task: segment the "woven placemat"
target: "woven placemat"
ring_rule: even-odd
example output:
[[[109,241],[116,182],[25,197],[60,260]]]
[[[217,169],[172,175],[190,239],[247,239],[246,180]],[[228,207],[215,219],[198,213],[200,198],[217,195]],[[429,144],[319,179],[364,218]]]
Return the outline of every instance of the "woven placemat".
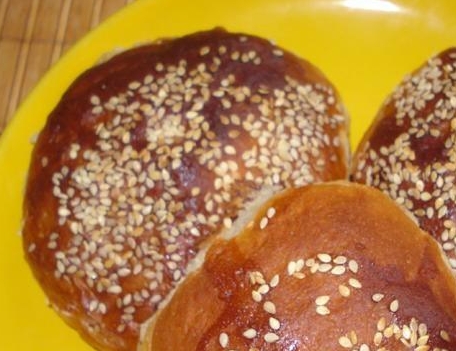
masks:
[[[108,16],[134,0],[0,0],[0,135],[14,114],[18,106],[54,62],[72,45],[88,31],[96,26]]]

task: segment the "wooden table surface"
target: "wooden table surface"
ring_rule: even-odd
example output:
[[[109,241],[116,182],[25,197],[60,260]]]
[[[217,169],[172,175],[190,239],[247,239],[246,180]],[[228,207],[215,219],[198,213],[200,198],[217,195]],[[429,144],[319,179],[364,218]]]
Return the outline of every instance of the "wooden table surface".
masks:
[[[34,87],[41,77],[60,56],[72,45],[87,32],[96,26],[107,17],[134,0],[0,0],[0,135],[13,116],[20,103]]]

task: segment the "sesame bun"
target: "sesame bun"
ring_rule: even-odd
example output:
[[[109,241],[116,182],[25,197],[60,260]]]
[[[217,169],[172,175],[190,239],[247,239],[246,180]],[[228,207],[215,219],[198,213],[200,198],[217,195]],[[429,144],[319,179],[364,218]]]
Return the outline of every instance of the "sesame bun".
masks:
[[[354,156],[351,173],[354,181],[379,188],[395,200],[415,217],[421,228],[431,234],[440,244],[447,256],[452,267],[456,271],[456,188],[455,184],[456,168],[456,48],[451,48],[430,59],[418,69],[406,77],[386,100],[358,147]]]
[[[51,114],[39,137],[33,152],[25,195],[23,241],[26,258],[54,309],[92,345],[101,350],[133,350],[138,342],[140,328],[185,276],[201,250],[215,237],[230,227],[248,203],[284,188],[337,179],[347,179],[348,166],[347,118],[336,90],[316,67],[261,38],[216,29],[131,49],[115,56],[82,74],[71,86]]]
[[[436,242],[419,228],[392,200],[374,188],[343,182],[313,185],[285,191],[264,204],[244,229],[230,240],[218,238],[208,250],[203,264],[181,284],[168,304],[156,314],[148,329],[142,350],[199,350],[357,350],[361,351],[376,350],[456,350],[456,282]]]

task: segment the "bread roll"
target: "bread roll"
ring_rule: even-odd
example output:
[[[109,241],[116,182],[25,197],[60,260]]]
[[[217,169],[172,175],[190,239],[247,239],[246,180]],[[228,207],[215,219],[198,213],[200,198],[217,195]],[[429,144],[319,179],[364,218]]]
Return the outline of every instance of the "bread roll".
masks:
[[[216,29],[135,48],[122,53],[85,72],[73,83],[49,117],[33,151],[25,195],[23,241],[27,260],[55,310],[92,345],[101,350],[133,350],[137,343],[141,324],[152,316],[157,307],[186,275],[188,265],[209,241],[231,225],[246,205],[264,193],[271,193],[283,188],[348,177],[347,119],[336,90],[316,67],[263,39]]]
[[[254,216],[252,221],[237,235],[229,240],[220,238],[209,248],[203,265],[181,284],[168,304],[156,314],[147,332],[142,350],[202,351],[207,350],[359,350],[390,350],[440,351],[456,349],[456,281],[435,240],[421,230],[392,200],[374,188],[344,182],[312,185],[298,189],[290,189],[268,201]]]
[[[389,195],[415,216],[421,228],[428,232],[439,242],[449,259],[451,265],[456,271],[456,188],[455,184],[456,166],[456,48],[451,48],[430,59],[418,69],[406,77],[385,102],[373,123],[361,141],[354,156],[352,168],[352,177],[354,181],[377,187]]]

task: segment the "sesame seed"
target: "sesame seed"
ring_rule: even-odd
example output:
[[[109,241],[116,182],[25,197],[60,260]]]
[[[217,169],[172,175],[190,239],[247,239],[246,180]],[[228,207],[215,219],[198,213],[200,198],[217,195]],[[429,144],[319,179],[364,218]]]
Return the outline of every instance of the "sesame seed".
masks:
[[[133,81],[135,82],[131,82],[128,86],[129,89],[132,90],[136,90],[141,87],[141,83],[137,81]]]
[[[393,336],[394,334],[394,330],[393,326],[389,325],[391,326],[386,327],[383,332],[384,337],[389,338]]]
[[[126,294],[122,300],[122,304],[125,305],[129,305],[132,301],[132,296],[131,294],[127,294],[127,296]]]
[[[271,317],[269,319],[269,325],[273,330],[277,330],[280,329],[280,324],[279,320],[275,319],[277,318]]]
[[[376,346],[379,346],[381,343],[383,338],[383,334],[380,332],[376,332],[374,336],[373,341]]]
[[[274,49],[273,52],[274,55],[278,57],[282,57],[284,53],[283,52],[282,50],[278,49]]]
[[[386,320],[383,316],[382,319],[381,317],[377,323],[377,330],[379,331],[383,331],[385,329],[386,325]]]
[[[270,332],[264,335],[264,340],[268,343],[272,343],[276,342],[280,339],[278,335],[274,333]]]
[[[269,209],[268,207],[267,214],[267,218],[271,219],[276,213],[276,209],[274,207],[270,207]]]
[[[243,332],[243,336],[248,339],[252,339],[256,337],[257,335],[257,331],[255,329],[251,328],[249,329],[248,329]]]
[[[235,52],[232,52],[230,56],[231,60],[236,61],[239,59],[240,55],[241,54],[237,51],[233,51]]]
[[[273,276],[269,284],[271,288],[272,288],[276,287],[279,283],[279,279],[280,279],[278,274],[277,274]]]
[[[91,312],[95,311],[98,307],[99,302],[96,300],[91,300],[89,304],[89,306],[88,310]]]
[[[190,234],[196,237],[199,237],[201,234],[198,228],[194,227],[190,229]]]
[[[450,264],[453,269],[456,269],[456,259],[452,258],[450,258]]]
[[[432,195],[428,192],[425,192],[421,193],[420,197],[422,201],[429,201],[432,197]]]
[[[314,263],[310,268],[310,272],[313,274],[316,273],[319,269],[319,265],[320,267],[319,263],[315,262]],[[329,265],[329,269],[325,270],[327,271],[331,268]]]
[[[439,334],[442,339],[447,342],[450,342],[451,341],[449,335],[447,331],[443,330],[441,330]]]
[[[293,272],[293,277],[297,279],[304,279],[306,275],[304,273],[300,272],[295,272],[294,274]]]
[[[317,270],[320,272],[324,273],[328,272],[332,270],[332,265],[328,263],[322,263],[324,264],[320,264],[317,266]]]
[[[101,101],[99,97],[96,95],[92,95],[90,98],[90,100],[91,104],[97,106],[95,105],[100,105]]]
[[[332,267],[331,274],[336,275],[340,275],[344,274],[346,270],[344,266],[342,266],[338,265],[340,266],[335,266],[333,269]]]
[[[456,108],[456,98],[455,96],[451,96],[450,99],[450,103],[453,108]]]
[[[182,276],[182,275],[181,271],[177,270],[173,272],[173,280],[175,281],[179,281]]]
[[[428,343],[429,339],[429,335],[424,335],[420,337],[419,337],[416,343],[416,345],[420,346],[424,346]]]
[[[340,265],[345,264],[347,262],[347,258],[344,256],[337,256],[337,257],[333,259],[333,263]]]
[[[294,261],[290,261],[287,266],[287,272],[289,276],[293,275],[296,271],[296,262]]]
[[[95,115],[101,114],[103,111],[103,107],[99,105],[95,106],[92,110],[92,113]]]
[[[349,270],[354,273],[358,273],[359,268],[358,263],[354,260],[350,260],[348,264]]]
[[[255,290],[253,290],[252,293],[252,299],[256,302],[261,302],[262,300],[262,294]]]
[[[315,259],[311,258],[310,258],[305,261],[305,265],[308,267],[312,267],[314,266],[316,262],[315,263]]]
[[[316,313],[323,316],[328,315],[330,314],[330,310],[325,306],[317,306],[316,309]]]
[[[329,254],[323,253],[321,253],[317,255],[317,257],[321,262],[326,263],[330,263],[332,260],[331,256]]]
[[[152,303],[156,303],[160,302],[163,298],[161,295],[157,294],[155,294],[155,296],[154,294],[150,300]]]
[[[341,296],[346,297],[350,296],[350,290],[347,286],[343,285],[339,285],[338,288],[338,290]]]
[[[322,296],[318,296],[315,301],[316,305],[321,306],[325,305],[329,302],[330,298],[328,295],[320,295]]]
[[[427,328],[426,324],[422,323],[420,323],[417,328],[418,332],[418,333],[420,336],[427,335]]]
[[[60,261],[57,261],[57,271],[63,274],[65,272],[66,268],[65,265],[61,262],[63,261],[58,260]]]
[[[384,298],[384,294],[378,293],[376,293],[372,295],[372,299],[373,301],[378,303],[379,302]]]
[[[258,292],[263,295],[264,295],[268,293],[270,288],[268,284],[263,284],[258,288]]]
[[[233,146],[229,145],[228,145],[224,147],[224,150],[226,154],[231,155],[236,155],[236,150]]]
[[[362,287],[362,285],[358,280],[354,278],[350,278],[349,281],[349,285],[353,287],[353,288],[357,288],[358,289]]]
[[[64,207],[60,207],[58,210],[58,215],[62,217],[66,217],[70,215],[71,214],[70,210]]]
[[[264,229],[268,224],[268,219],[267,217],[263,217],[260,222],[260,229]]]
[[[222,55],[226,53],[227,51],[227,50],[226,46],[223,46],[223,45],[219,47],[218,50],[219,54]]]
[[[223,221],[223,223],[226,228],[230,228],[232,227],[232,223],[233,223],[231,219],[232,218],[226,217],[225,217]]]
[[[158,72],[160,72],[164,70],[164,65],[161,63],[157,63],[155,66],[155,70]]]
[[[297,271],[301,271],[303,268],[305,264],[305,261],[302,259],[298,259],[296,262],[295,268],[295,272]]]
[[[262,273],[257,271],[258,272],[254,272],[253,271],[252,276],[254,280],[254,283],[259,284],[261,285],[266,283],[265,279],[264,278]]]
[[[404,325],[402,329],[402,337],[407,340],[410,340],[412,335],[412,330],[408,327],[410,326]]]
[[[107,308],[105,304],[104,303],[100,303],[98,306],[98,311],[102,314],[106,314],[107,312]]]
[[[358,338],[356,332],[352,330],[353,331],[350,331],[349,335],[348,335],[353,345],[356,345],[358,341]]]
[[[350,339],[346,336],[343,336],[338,339],[339,345],[343,347],[344,348],[350,348],[350,350],[353,346],[353,345]]]
[[[399,301],[396,299],[391,302],[389,307],[390,311],[394,313],[395,311],[396,313],[399,308]]]
[[[107,292],[110,293],[114,294],[118,294],[122,292],[122,290],[121,286],[117,285],[112,285],[108,287]]]
[[[263,310],[270,314],[275,314],[276,312],[276,308],[274,303],[270,301],[265,301],[263,305]]]
[[[229,342],[229,338],[227,333],[222,332],[219,336],[219,343],[222,348],[226,348],[227,347]]]

